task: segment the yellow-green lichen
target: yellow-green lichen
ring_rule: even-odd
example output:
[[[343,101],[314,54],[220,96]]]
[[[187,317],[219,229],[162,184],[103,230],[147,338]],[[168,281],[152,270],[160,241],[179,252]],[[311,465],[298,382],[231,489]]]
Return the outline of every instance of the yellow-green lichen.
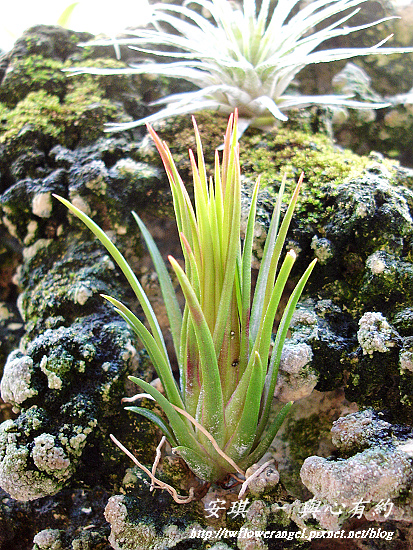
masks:
[[[97,83],[90,80],[81,86],[74,87],[66,96],[63,102],[58,97],[43,90],[31,92],[11,110],[3,110],[0,143],[24,143],[25,138],[31,140],[33,136],[42,135],[41,140],[50,146],[57,143],[69,146],[73,146],[81,142],[89,142],[98,138],[104,132],[104,124],[115,116],[117,109],[109,100],[103,99]]]
[[[329,215],[331,208],[325,202],[328,187],[332,185],[336,186],[342,183],[348,178],[361,173],[371,161],[368,157],[361,157],[346,150],[341,150],[335,147],[328,136],[321,134],[312,134],[284,127],[275,129],[264,135],[257,133],[246,135],[241,148],[240,160],[243,174],[255,177],[260,174],[263,187],[267,187],[277,192],[284,174],[287,178],[287,193],[290,194],[301,173],[304,172],[304,184],[299,199],[297,214],[305,214],[306,223],[317,223],[322,218]]]
[[[57,143],[71,147],[84,143],[89,143],[103,135],[105,123],[114,119],[118,116],[125,116],[108,97],[112,84],[110,79],[105,81],[100,77],[84,75],[69,78],[62,70],[73,63],[67,64],[37,56],[32,56],[15,62],[10,72],[13,76],[7,77],[0,90],[0,142],[9,146],[9,153],[12,154],[13,146],[20,148],[30,142],[36,137],[47,148]],[[105,59],[93,61],[95,66],[111,67],[120,63]],[[14,94],[14,89],[19,90],[18,94]],[[119,89],[119,79],[117,83]]]
[[[308,418],[294,419],[289,419],[287,425],[285,432],[288,436],[288,441],[291,455],[294,460],[301,463],[316,449],[321,439],[329,436],[331,425],[329,421],[320,419],[320,415],[312,414]]]
[[[64,96],[67,84],[67,76],[62,72],[63,65],[61,62],[38,55],[33,55],[20,59],[15,59],[7,71],[0,88],[0,101],[12,108],[27,95],[32,92],[43,90],[61,98]]]

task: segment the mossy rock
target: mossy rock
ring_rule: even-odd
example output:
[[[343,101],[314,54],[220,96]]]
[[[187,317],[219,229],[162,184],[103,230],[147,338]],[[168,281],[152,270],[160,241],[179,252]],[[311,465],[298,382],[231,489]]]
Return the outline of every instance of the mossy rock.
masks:
[[[89,40],[94,37],[90,33],[84,32],[77,32],[57,26],[45,25],[36,25],[26,30],[20,38],[15,42],[13,49],[6,55],[10,60],[19,59],[33,55],[38,55],[63,62],[70,56],[79,50],[78,42],[83,42]]]
[[[125,98],[136,91],[132,77],[93,77],[89,75],[69,76],[65,70],[71,67],[92,65],[104,68],[124,67],[125,63],[108,58],[80,61],[51,58],[36,54],[22,57],[13,54],[13,50],[8,61],[9,66],[0,86],[0,168],[3,173],[3,179],[6,183],[13,175],[20,176],[21,166],[14,168],[15,164],[22,165],[22,155],[27,158],[28,150],[38,155],[47,154],[54,145],[59,144],[72,148],[89,143],[104,135],[105,124],[110,121],[125,121],[130,120],[120,103],[111,99],[115,92],[119,94],[124,90]]]
[[[56,96],[61,100],[65,95],[67,84],[67,76],[62,71],[63,66],[62,62],[40,56],[41,55],[35,55],[15,60],[12,67],[10,67],[1,83],[0,90],[0,102],[9,108],[14,108],[18,102],[25,98],[31,92],[42,90]]]
[[[35,142],[41,150],[49,151],[56,144],[64,144],[70,147],[92,142],[103,134],[105,123],[111,120],[115,120],[118,108],[103,97],[97,83],[89,80],[81,86],[75,87],[66,94],[63,104],[57,95],[51,94],[43,90],[31,92],[12,109],[2,111],[3,131],[0,137],[0,142],[5,144],[13,150],[12,157],[26,149],[29,144]]]

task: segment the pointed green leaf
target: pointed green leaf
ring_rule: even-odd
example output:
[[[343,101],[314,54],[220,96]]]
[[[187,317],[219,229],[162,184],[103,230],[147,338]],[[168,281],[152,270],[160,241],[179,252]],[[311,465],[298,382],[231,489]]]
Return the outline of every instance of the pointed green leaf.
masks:
[[[239,466],[244,469],[246,469],[260,460],[272,443],[278,431],[283,423],[293,404],[292,401],[285,405],[277,415],[275,419],[263,437],[257,438],[256,439],[257,444],[254,450],[246,457],[239,462]]]
[[[284,176],[279,190],[276,204],[272,216],[269,231],[267,235],[264,247],[264,251],[257,279],[251,311],[250,328],[251,339],[254,342],[257,336],[264,306],[264,301],[272,256],[278,232],[278,228],[281,211],[282,200],[285,187],[286,177]]]
[[[249,383],[247,390],[244,394],[244,403],[242,407],[238,408],[238,411],[231,411],[228,409],[229,414],[225,416],[228,420],[227,428],[232,434],[225,447],[224,452],[237,462],[248,453],[253,444],[257,428],[261,399],[261,391],[263,379],[261,359],[256,351],[254,357],[254,362]],[[234,428],[230,426],[234,421],[238,421]]]
[[[54,194],[53,196],[61,202],[89,228],[108,251],[124,274],[138,299],[150,326],[153,336],[166,359],[167,359],[167,354],[163,336],[154,312],[150,303],[141,285],[124,257],[101,228],[95,222],[79,209],[63,198]]]
[[[80,2],[78,1],[70,4],[66,7],[59,17],[57,21],[57,25],[67,28],[70,18],[73,12],[76,7]]]
[[[256,341],[253,349],[258,351],[261,357],[268,357],[270,349],[272,330],[277,310],[282,297],[292,268],[296,258],[296,254],[291,250],[287,254],[279,272],[278,276],[271,295],[269,303],[266,310],[263,315]]]
[[[168,425],[164,421],[160,416],[153,411],[142,407],[131,406],[129,407],[125,407],[125,409],[136,413],[152,421],[162,432],[166,437],[171,445],[174,446],[178,444],[173,433]]]
[[[312,261],[303,275],[300,279],[289,299],[278,328],[276,337],[266,379],[264,390],[264,404],[259,426],[257,432],[258,436],[263,433],[268,420],[278,373],[278,369],[284,343],[288,331],[292,316],[295,310],[298,301],[303,291],[305,285],[317,261],[316,259]]]
[[[226,324],[230,311],[228,304],[230,304],[233,296],[237,262],[240,262],[240,228],[241,202],[240,198],[241,190],[240,186],[239,157],[238,153],[234,151],[234,157],[233,161],[228,168],[228,175],[226,195],[224,201],[224,233],[228,226],[228,244],[223,250],[223,259],[225,262],[225,271],[216,321],[213,333],[213,337],[216,353],[218,354],[221,347]],[[227,194],[233,199],[226,207],[227,198]],[[225,217],[229,219],[227,227]]]
[[[253,190],[248,218],[247,225],[242,254],[242,288],[240,292],[241,302],[241,311],[240,313],[241,327],[240,362],[240,370],[241,374],[245,369],[249,354],[249,330],[250,318],[251,296],[251,276],[252,252],[257,201],[260,182],[260,178],[258,178]]]
[[[116,299],[105,295],[101,295],[115,307],[117,311],[131,327],[143,343],[152,361],[156,371],[161,381],[169,400],[178,407],[183,407],[183,402],[172,373],[172,369],[168,358],[165,358],[153,337],[143,324],[129,309]]]
[[[180,339],[182,320],[182,315],[175,293],[172,283],[164,262],[152,237],[145,225],[136,213],[132,212],[135,219],[145,240],[157,273],[160,286],[167,313],[175,350],[176,356],[179,360]]]
[[[223,428],[223,397],[217,359],[211,334],[202,310],[194,291],[189,281],[184,272],[176,260],[170,256],[169,260],[177,276],[186,300],[187,305],[189,309],[198,344],[203,387],[204,403],[204,407],[202,417],[204,426],[218,442],[219,446],[222,442]]]
[[[255,303],[255,295],[252,311],[251,329],[252,337],[255,341],[256,333],[260,324],[260,320],[267,307],[271,297],[278,264],[279,260],[298,197],[299,192],[303,179],[302,173],[291,199],[286,213],[284,217],[279,231],[277,233],[277,222],[274,227],[274,234],[271,235],[268,250],[267,247],[267,241],[264,249],[263,264],[263,274],[261,279],[261,267],[257,282],[257,303]],[[282,195],[279,194],[280,203],[277,200],[277,208],[280,208],[281,204]],[[277,236],[274,244],[272,244],[276,232]],[[277,210],[276,216],[280,215]]]
[[[179,455],[187,464],[193,473],[199,478],[205,481],[210,482],[214,481],[220,477],[221,472],[218,467],[214,464],[209,456],[196,451],[190,448],[182,446],[173,447],[173,452]]]
[[[194,436],[192,426],[187,419],[182,419],[178,412],[173,407],[169,401],[155,388],[150,384],[133,376],[129,376],[129,379],[143,389],[145,393],[147,393],[152,396],[162,409],[167,417],[175,437],[179,444],[194,449],[199,449],[199,445]]]

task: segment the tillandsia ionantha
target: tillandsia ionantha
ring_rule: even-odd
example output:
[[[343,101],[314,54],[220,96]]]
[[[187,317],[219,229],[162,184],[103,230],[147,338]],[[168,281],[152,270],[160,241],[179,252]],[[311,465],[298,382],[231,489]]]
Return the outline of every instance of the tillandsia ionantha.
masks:
[[[194,119],[197,157],[189,151],[193,174],[194,200],[193,204],[176,168],[171,153],[152,128],[148,128],[163,161],[171,187],[176,220],[186,268],[169,255],[169,261],[185,298],[185,306],[182,313],[166,266],[150,233],[137,214],[133,214],[146,243],[156,269],[167,313],[180,375],[180,384],[175,380],[160,327],[145,292],[123,256],[102,230],[85,214],[63,198],[56,197],[87,225],[106,248],[126,276],[140,303],[147,320],[149,329],[122,303],[110,296],[104,296],[131,327],[145,347],[163,386],[164,394],[147,382],[135,377],[129,377],[145,392],[139,395],[153,398],[164,412],[165,418],[146,408],[133,406],[129,409],[153,421],[168,439],[175,453],[179,454],[198,477],[206,482],[220,482],[230,473],[240,473],[260,459],[268,449],[292,404],[285,404],[273,421],[270,415],[282,349],[294,310],[315,262],[311,263],[296,285],[284,310],[273,342],[272,337],[274,321],[286,283],[295,260],[295,253],[290,249],[281,265],[280,259],[302,179],[298,183],[282,222],[280,216],[284,184],[280,189],[272,217],[255,288],[252,293],[251,269],[254,227],[259,187],[259,178],[254,186],[244,239],[241,239],[241,190],[237,117],[237,112],[229,118],[221,161],[216,151],[214,177],[207,178],[200,136]]]
[[[302,0],[279,0],[272,11],[272,0],[263,0],[258,11],[255,0],[243,0],[240,4],[226,0],[187,0],[181,7],[167,2],[153,5],[151,28],[125,31],[132,37],[118,40],[95,41],[94,45],[126,45],[147,55],[163,60],[170,58],[169,62],[147,60],[124,69],[72,69],[73,74],[85,73],[100,74],[149,74],[183,79],[197,86],[200,90],[169,95],[156,101],[151,105],[167,105],[163,109],[141,120],[125,123],[108,125],[108,130],[116,131],[131,128],[173,116],[207,109],[216,110],[227,116],[237,107],[240,115],[239,128],[240,134],[249,125],[263,127],[274,123],[276,119],[287,121],[286,111],[311,105],[344,106],[355,108],[382,108],[389,104],[354,101],[347,95],[301,95],[291,90],[291,84],[298,73],[308,65],[348,59],[358,56],[412,52],[413,48],[381,47],[391,36],[371,47],[319,49],[320,45],[330,39],[370,28],[393,18],[389,17],[365,24],[351,27],[345,25],[360,10],[359,6],[368,0],[312,0],[297,10]],[[334,22],[330,19],[338,14],[344,14]],[[207,12],[210,16],[205,18],[199,11]]]

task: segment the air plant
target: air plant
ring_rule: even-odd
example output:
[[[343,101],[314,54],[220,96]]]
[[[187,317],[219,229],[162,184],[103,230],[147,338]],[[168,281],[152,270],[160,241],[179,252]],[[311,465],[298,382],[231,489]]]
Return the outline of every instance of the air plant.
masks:
[[[357,108],[384,108],[388,103],[369,103],[351,100],[349,95],[300,95],[288,89],[297,75],[305,66],[369,55],[411,52],[413,48],[382,48],[391,36],[371,47],[351,48],[317,49],[327,40],[369,28],[393,18],[388,17],[363,25],[347,27],[346,23],[361,9],[356,7],[368,0],[314,0],[295,11],[301,0],[279,0],[271,13],[271,0],[263,0],[258,11],[254,0],[243,0],[242,8],[227,0],[188,0],[181,6],[165,3],[154,4],[151,21],[153,29],[128,30],[132,38],[116,40],[116,45],[128,45],[133,49],[163,60],[170,58],[170,62],[156,61],[134,64],[124,69],[72,69],[74,75],[84,72],[96,74],[147,74],[184,79],[197,86],[200,90],[169,95],[156,101],[151,105],[167,105],[163,109],[143,119],[127,123],[108,125],[108,129],[115,131],[131,128],[177,115],[208,109],[217,110],[227,116],[235,108],[239,109],[241,132],[250,124],[261,127],[274,123],[274,119],[285,121],[287,110],[313,105],[342,106]],[[112,41],[95,41],[94,45],[114,45]],[[326,20],[345,12],[340,18],[332,23]],[[199,9],[210,14],[208,18],[198,13]]]
[[[167,438],[175,453],[179,454],[198,477],[208,482],[222,481],[229,474],[243,471],[261,458],[268,449],[292,404],[287,403],[273,420],[270,415],[281,353],[292,315],[315,262],[311,263],[295,287],[284,310],[274,341],[272,337],[275,316],[295,259],[295,253],[290,249],[281,265],[280,259],[302,179],[298,183],[281,225],[280,216],[284,184],[280,189],[266,241],[255,290],[252,294],[251,269],[254,227],[259,186],[259,179],[254,186],[245,234],[241,240],[241,192],[237,117],[237,113],[229,118],[221,161],[216,151],[214,177],[207,178],[200,136],[194,119],[197,157],[189,151],[193,174],[194,200],[193,204],[175,166],[171,153],[152,128],[148,128],[163,161],[171,187],[176,220],[185,264],[184,269],[177,260],[169,255],[169,261],[185,298],[185,306],[182,313],[166,266],[150,233],[137,214],[133,214],[149,250],[156,269],[169,321],[180,377],[179,385],[175,380],[160,327],[145,292],[123,256],[102,230],[85,214],[63,198],[56,197],[87,225],[106,248],[126,276],[142,307],[148,327],[121,302],[110,296],[104,296],[131,327],[146,348],[162,384],[164,394],[146,381],[130,376],[144,393],[137,396],[153,398],[164,412],[164,418],[152,410],[137,406],[127,408],[154,422]]]

